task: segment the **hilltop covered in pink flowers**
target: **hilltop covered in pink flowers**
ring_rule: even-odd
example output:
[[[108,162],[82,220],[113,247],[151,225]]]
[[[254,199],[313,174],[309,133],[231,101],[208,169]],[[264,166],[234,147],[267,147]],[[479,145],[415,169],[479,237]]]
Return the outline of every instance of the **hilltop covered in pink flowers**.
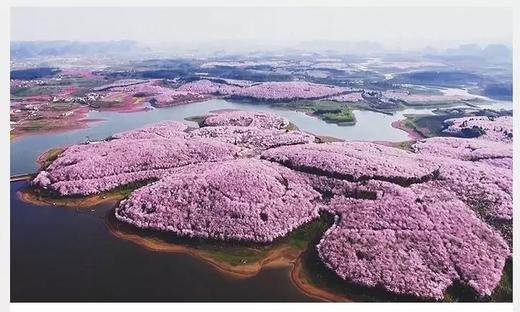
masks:
[[[301,144],[310,143],[315,141],[315,137],[312,135],[298,131],[288,131],[276,129],[268,129],[252,127],[228,126],[217,126],[215,127],[205,127],[191,131],[189,135],[196,137],[213,138],[213,139],[251,149],[261,150],[281,146]]]
[[[414,154],[398,149],[371,143],[357,142],[344,142],[328,144],[310,144],[298,146],[286,146],[268,150],[262,154],[262,158],[282,164],[295,170],[355,182],[374,180],[390,180],[394,183],[404,185],[428,181],[436,177],[439,165],[435,163],[424,162]]]
[[[487,140],[470,140],[461,138],[447,137],[435,137],[426,140],[422,140],[416,143],[413,147],[415,152],[425,155],[446,156],[460,160],[475,161],[491,164],[509,169],[512,169],[512,163],[513,151],[512,144],[505,144],[502,142]]]
[[[139,227],[168,231],[184,236],[220,239],[229,239],[262,242],[269,242],[285,235],[299,226],[319,216],[315,200],[321,196],[307,184],[302,176],[291,170],[270,162],[252,159],[241,159],[233,161],[216,163],[206,163],[180,168],[158,182],[133,192],[129,199],[122,202],[115,212],[117,218]]]
[[[255,154],[257,150],[262,150],[272,147],[313,142],[314,136],[298,131],[290,131],[278,128],[284,126],[287,121],[271,114],[261,114],[253,112],[236,112],[232,113],[222,112],[223,117],[218,120],[227,124],[233,123],[237,115],[248,122],[242,126],[227,126],[205,127],[198,129],[190,129],[183,123],[172,121],[161,122],[138,129],[114,134],[109,140],[68,147],[46,170],[40,172],[33,182],[37,185],[64,196],[71,195],[87,195],[107,191],[125,184],[159,178],[167,174],[173,168],[200,162],[212,162],[232,159],[241,155]],[[260,128],[247,125],[260,125],[259,121],[265,121]],[[210,114],[209,118],[215,118],[220,114]]]
[[[34,183],[62,195],[87,195],[110,190],[133,182],[157,179],[167,174],[170,169],[195,163],[213,161],[233,159],[239,149],[235,146],[218,141],[199,138],[186,139],[177,137],[171,137],[167,139],[162,138],[142,139],[118,139],[91,144],[70,146],[45,171],[41,171],[35,179]]]
[[[196,93],[183,90],[174,89],[163,86],[161,80],[144,80],[130,79],[117,81],[111,84],[102,86],[95,89],[97,91],[108,91],[103,97],[106,101],[108,96],[115,97],[119,96],[123,97],[127,96],[146,99],[149,102],[158,107],[162,107],[187,103],[206,100],[206,96]]]
[[[398,185],[405,186],[435,180],[439,182],[439,186],[450,190],[455,193],[469,204],[487,203],[478,210],[495,218],[511,220],[512,216],[512,173],[510,169],[504,168],[498,168],[493,164],[477,162],[479,159],[457,159],[457,156],[431,154],[429,150],[421,147],[436,145],[436,149],[446,152],[453,148],[436,139],[430,144],[430,138],[416,144],[417,154],[398,149],[365,142],[348,142],[325,144],[313,144],[286,146],[270,149],[262,153],[261,158],[277,162],[295,170],[321,176],[354,182],[360,182],[372,180],[387,181]]]
[[[349,98],[355,95],[348,95],[351,89],[328,85],[312,83],[304,81],[267,82],[255,83],[246,81],[224,80],[213,80],[203,79],[181,84],[177,83],[170,87],[164,81],[157,79],[148,80],[134,79],[123,79],[104,85],[92,89],[101,102],[117,103],[121,106],[130,106],[134,103],[148,102],[157,107],[162,107],[202,101],[218,96],[233,98],[245,98],[263,101],[288,101],[302,99],[322,99],[333,96]]]
[[[184,137],[187,135],[186,130],[188,130],[188,126],[180,122],[172,121],[164,121],[147,126],[139,129],[127,131],[119,133],[112,135],[112,138],[119,139],[146,139],[161,138]]]
[[[204,117],[201,122],[201,126],[231,126],[252,127],[270,129],[281,129],[286,128],[289,124],[288,120],[271,113],[263,112],[228,111],[222,112],[214,113]]]
[[[461,201],[452,193],[439,187],[431,182],[405,188],[394,185],[390,186],[374,200],[360,199],[337,196],[332,199],[326,209],[340,216],[339,220],[325,235],[318,245],[318,252],[325,264],[345,280],[371,287],[381,286],[391,292],[435,299],[442,299],[445,289],[458,279],[474,288],[479,295],[490,295],[500,280],[505,260],[509,253],[508,245],[492,228],[483,222]]]
[[[40,173],[32,183],[62,195],[86,195],[109,190],[136,181],[157,180],[136,190],[116,208],[116,218],[139,228],[171,232],[179,236],[257,242],[272,242],[305,223],[318,218],[321,211],[336,215],[335,224],[324,235],[317,247],[319,256],[325,265],[346,281],[370,287],[379,287],[394,293],[441,300],[448,286],[458,281],[471,287],[481,296],[490,295],[499,283],[506,260],[511,256],[512,236],[512,148],[508,133],[512,128],[506,119],[455,119],[449,121],[454,128],[447,132],[457,134],[456,129],[477,126],[486,132],[476,138],[430,138],[415,143],[409,151],[367,142],[315,143],[312,135],[287,129],[287,120],[270,114],[249,112],[221,112],[202,117],[201,128],[193,129],[176,122],[163,122],[140,129],[116,134],[109,140],[94,144],[70,146],[46,169]]]
[[[221,95],[239,97],[251,98],[263,100],[283,100],[306,99],[317,99],[340,94],[350,90],[344,88],[301,81],[277,82],[266,82],[250,85],[240,86],[215,82],[208,80],[200,80],[188,83],[181,86],[176,90],[192,92],[202,94],[206,94]]]
[[[492,117],[482,116],[472,116],[468,117],[451,119],[446,120],[445,122],[448,127],[444,131],[448,134],[463,137],[476,137],[487,140],[508,142],[511,143],[513,139],[513,130],[512,126],[513,120],[511,116]]]

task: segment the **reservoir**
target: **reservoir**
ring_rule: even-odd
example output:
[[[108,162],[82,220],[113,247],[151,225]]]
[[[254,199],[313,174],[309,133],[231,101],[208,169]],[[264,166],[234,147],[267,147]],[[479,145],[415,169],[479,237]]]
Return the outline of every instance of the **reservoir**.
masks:
[[[405,114],[431,114],[432,108],[406,109],[389,115],[367,110],[353,110],[357,120],[356,125],[348,126],[338,126],[301,112],[288,110],[263,104],[237,103],[219,99],[214,99],[208,101],[152,110],[128,113],[90,111],[87,118],[103,120],[92,123],[88,128],[56,133],[40,134],[21,137],[11,142],[10,163],[10,169],[11,175],[15,175],[35,172],[38,167],[35,161],[40,154],[50,148],[80,143],[89,140],[100,140],[106,138],[114,133],[138,128],[148,124],[164,120],[171,120],[182,121],[193,126],[197,124],[183,120],[187,117],[204,115],[214,110],[225,109],[233,109],[251,111],[268,111],[287,118],[302,130],[314,134],[334,137],[345,140],[382,141],[398,142],[409,140],[407,132],[391,127],[392,122],[403,119]],[[512,102],[497,102],[483,107],[498,109],[505,108],[512,108]]]
[[[263,268],[257,275],[247,278],[237,278],[216,270],[213,266],[197,258],[181,253],[167,253],[150,250],[129,241],[117,238],[109,231],[106,215],[113,209],[113,204],[102,204],[89,208],[80,209],[35,205],[21,201],[15,193],[29,185],[28,181],[10,182],[11,252],[11,301],[246,301],[316,301],[299,290],[290,279],[290,267]],[[218,109],[236,109],[252,111],[269,111],[287,118],[302,130],[318,135],[325,135],[347,140],[382,141],[404,141],[409,139],[406,132],[392,127],[390,123],[404,118],[404,114],[432,114],[432,109],[408,109],[389,115],[371,111],[354,110],[358,122],[352,126],[341,126],[330,124],[301,112],[291,111],[260,104],[235,103],[222,100],[212,100],[204,102],[134,113],[101,112],[91,111],[87,118],[100,119],[88,128],[63,132],[21,137],[11,142],[11,175],[35,172],[37,168],[36,159],[39,154],[50,148],[106,138],[113,133],[137,128],[147,124],[163,120],[178,120],[194,126],[192,122],[184,121],[186,117],[199,116]],[[511,102],[497,102],[488,108],[512,108]]]

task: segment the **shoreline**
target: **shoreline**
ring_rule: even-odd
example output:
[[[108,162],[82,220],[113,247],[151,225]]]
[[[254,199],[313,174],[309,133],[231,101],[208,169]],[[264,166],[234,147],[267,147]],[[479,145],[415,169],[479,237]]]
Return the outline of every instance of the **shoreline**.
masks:
[[[106,219],[107,228],[117,238],[131,242],[149,250],[158,252],[179,253],[186,254],[199,259],[211,265],[221,272],[236,278],[249,278],[255,276],[265,267],[284,267],[293,265],[303,251],[294,249],[293,247],[286,245],[277,246],[268,251],[265,256],[258,260],[250,263],[237,265],[232,265],[224,261],[216,259],[212,256],[210,251],[180,244],[170,243],[156,237],[146,237],[142,236],[138,233],[139,229],[135,229],[135,232],[131,233],[120,230]]]
[[[269,268],[290,267],[289,277],[294,286],[301,292],[307,296],[328,302],[348,302],[352,301],[345,297],[326,290],[313,285],[305,278],[301,276],[304,271],[302,263],[302,255],[306,250],[297,250],[290,246],[286,245],[278,246],[268,251],[266,255],[259,260],[251,263],[234,266],[224,261],[220,261],[211,256],[211,252],[202,249],[166,242],[158,238],[148,238],[140,236],[138,233],[126,233],[117,229],[107,221],[107,226],[112,234],[119,239],[126,240],[152,251],[158,252],[177,253],[185,254],[209,264],[222,273],[232,277],[241,279],[253,277],[265,268]]]
[[[286,244],[276,246],[269,250],[260,260],[245,264],[235,265],[214,258],[209,251],[179,244],[170,243],[155,237],[146,237],[139,234],[136,228],[134,233],[129,233],[118,229],[105,217],[105,222],[110,232],[116,237],[123,240],[129,241],[149,250],[158,252],[181,253],[186,254],[199,259],[211,265],[221,272],[236,278],[248,278],[254,276],[260,272],[263,268],[282,267],[292,266],[291,273],[291,278],[295,284],[299,286],[305,294],[317,292],[305,282],[293,280],[297,278],[293,271],[297,266],[296,264],[304,250],[299,250]],[[90,208],[105,203],[116,203],[124,197],[119,194],[111,194],[95,195],[83,198],[68,198],[64,199],[56,198],[46,198],[27,190],[17,191],[18,198],[27,203],[39,206],[60,206],[70,208]],[[311,289],[311,291],[305,291],[302,289]]]
[[[247,264],[233,265],[223,260],[218,260],[207,250],[168,242],[156,237],[147,237],[138,233],[138,229],[131,233],[120,230],[105,216],[104,221],[110,233],[119,239],[128,241],[148,250],[156,252],[176,253],[185,254],[209,264],[218,271],[231,277],[241,279],[250,278],[256,275],[265,268],[271,268],[290,267],[289,278],[299,291],[308,296],[317,299],[331,302],[350,301],[346,298],[315,286],[303,277],[302,255],[307,249],[300,250],[286,244],[274,247],[258,260]],[[17,191],[18,198],[27,203],[39,206],[59,206],[67,208],[79,208],[84,209],[107,203],[115,204],[124,197],[119,194],[94,195],[86,198],[77,198],[58,199],[42,197],[29,191]]]
[[[128,114],[146,111],[150,109],[157,109],[201,103],[213,99],[219,99],[239,104],[242,102],[238,101],[234,101],[230,99],[218,97],[208,97],[210,98],[199,99],[195,102],[189,101],[183,101],[161,106],[162,105],[152,105],[148,107],[144,105],[145,102],[134,105],[125,105],[114,107],[99,107],[85,106],[77,109],[82,111],[82,116],[79,118],[72,119],[73,123],[65,127],[61,127],[57,128],[38,131],[26,131],[19,133],[11,131],[11,135],[10,142],[29,136],[56,134],[66,133],[64,132],[86,129],[92,127],[92,123],[105,121],[105,119],[99,118],[85,118],[88,113],[94,111],[119,113],[124,114]],[[258,102],[261,104],[267,105],[274,108],[283,109],[290,111],[303,113],[309,116],[320,120],[328,124],[334,124],[340,127],[347,127],[354,126],[358,123],[354,116],[354,120],[346,122],[333,122],[324,120],[318,115],[304,110],[292,109],[266,102]],[[216,113],[241,110],[239,109],[231,108],[217,109],[208,111],[208,113]],[[363,110],[372,111],[383,114],[388,114],[388,112],[376,110],[366,107],[364,108],[358,108],[358,110]],[[192,116],[196,118],[201,116]]]
[[[84,119],[80,119],[73,125],[51,129],[44,130],[40,131],[27,131],[20,133],[14,133],[11,131],[10,143],[27,137],[34,136],[43,135],[60,134],[72,131],[86,129],[92,127],[91,123],[95,123],[104,121],[106,119],[96,118],[86,118]]]
[[[104,203],[112,202],[116,202],[123,199],[123,196],[117,193],[113,194],[102,194],[94,195],[86,197],[78,198],[55,198],[45,197],[30,191],[31,190],[21,190],[16,193],[19,199],[24,202],[35,205],[40,206],[61,206],[69,208],[90,208],[97,205]]]
[[[302,264],[301,255],[293,265],[290,276],[291,280],[296,287],[303,293],[310,297],[328,302],[354,302],[346,297],[337,294],[310,284],[305,278],[301,276],[304,271]]]
[[[306,275],[310,273],[306,271],[304,264],[304,253],[313,246],[308,246],[304,249],[299,249],[286,243],[271,247],[261,258],[246,264],[233,265],[225,260],[216,259],[212,249],[191,247],[180,243],[169,242],[157,237],[147,237],[141,230],[122,223],[123,226],[129,226],[131,231],[120,230],[116,224],[110,221],[111,212],[113,212],[113,206],[107,210],[105,205],[102,219],[109,232],[117,238],[130,242],[151,251],[184,254],[211,265],[215,270],[232,278],[241,279],[251,278],[266,268],[289,268],[288,276],[292,284],[303,294],[309,297],[327,302],[355,302],[348,295],[324,288],[314,285]],[[103,203],[115,205],[123,196],[114,194],[103,199],[95,198],[79,202],[75,199],[67,205],[60,203],[63,208],[91,208]],[[17,194],[21,200],[36,205],[56,206],[48,202],[28,196],[26,192],[19,191]],[[82,209],[75,212],[82,213]],[[242,248],[255,248],[245,246]],[[215,251],[219,251],[218,245]]]
[[[102,107],[84,106],[79,108],[82,109],[82,117],[74,119],[71,119],[71,124],[65,127],[61,127],[50,129],[34,131],[14,132],[10,130],[10,141],[11,143],[17,140],[32,136],[56,134],[60,134],[72,131],[91,128],[93,123],[106,121],[106,119],[100,118],[85,118],[91,112],[108,112],[124,114],[129,114],[148,111],[155,109],[167,108],[177,106],[187,105],[205,102],[213,98],[198,99],[196,102],[186,101],[173,103],[169,105],[159,106],[145,106],[144,103],[139,103],[134,106],[125,105],[116,107]]]
[[[408,128],[405,124],[405,120],[407,119],[401,119],[403,120],[398,120],[391,123],[391,125],[393,128],[401,130],[406,132],[412,141],[413,140],[421,140],[426,138],[423,134],[415,129]]]

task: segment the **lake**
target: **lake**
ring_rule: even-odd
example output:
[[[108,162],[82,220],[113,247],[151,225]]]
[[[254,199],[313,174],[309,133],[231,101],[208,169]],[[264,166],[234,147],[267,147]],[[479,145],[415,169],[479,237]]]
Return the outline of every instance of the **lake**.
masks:
[[[38,168],[35,160],[41,153],[50,148],[84,142],[87,138],[91,140],[103,139],[114,133],[137,128],[147,124],[167,119],[181,121],[195,126],[195,123],[184,121],[186,117],[203,115],[213,110],[224,109],[237,109],[249,111],[269,111],[287,118],[302,130],[318,135],[327,135],[347,140],[392,141],[403,141],[408,139],[407,132],[391,127],[392,122],[403,118],[402,114],[407,111],[400,112],[392,116],[370,111],[354,111],[357,119],[356,126],[339,126],[335,124],[330,124],[301,112],[291,111],[260,104],[250,104],[229,102],[224,100],[215,99],[208,101],[146,111],[131,113],[105,112],[92,111],[88,114],[88,118],[103,119],[103,121],[95,122],[88,128],[59,133],[41,134],[22,137],[11,142],[11,175],[35,172]]]
[[[390,115],[364,110],[353,110],[358,122],[353,126],[338,126],[301,112],[287,110],[262,104],[236,103],[218,99],[208,101],[146,111],[128,113],[90,111],[87,118],[103,119],[103,121],[95,122],[88,128],[56,133],[32,135],[19,138],[11,142],[10,165],[11,175],[15,175],[35,172],[38,168],[36,161],[38,156],[46,150],[55,147],[79,143],[83,142],[88,139],[93,140],[103,139],[117,132],[134,129],[150,123],[166,120],[178,120],[194,126],[197,124],[183,120],[187,117],[204,115],[213,110],[224,109],[236,109],[250,111],[269,111],[285,117],[298,126],[301,130],[318,135],[325,135],[347,140],[380,141],[387,141],[396,142],[409,140],[408,133],[392,127],[390,123],[404,118],[404,114],[431,114],[432,108],[406,109]],[[512,102],[496,102],[492,104],[480,105],[492,109],[512,109]]]
[[[185,254],[165,253],[151,251],[131,242],[117,238],[110,232],[106,224],[105,216],[113,206],[99,205],[90,209],[77,209],[48,206],[37,206],[20,201],[15,193],[29,183],[23,182],[11,182],[11,301],[196,301],[315,301],[298,290],[290,281],[290,267],[264,269],[256,276],[249,278],[236,278],[218,271],[211,265]]]
[[[112,207],[106,203],[89,209],[77,209],[47,206],[38,206],[20,201],[15,192],[29,185],[27,181],[10,183],[11,251],[11,301],[315,301],[295,288],[290,279],[290,268],[269,268],[250,278],[237,279],[215,269],[209,264],[185,254],[164,253],[151,251],[129,241],[116,238],[108,229],[105,217]],[[299,112],[289,111],[263,105],[234,103],[221,100],[210,101],[135,113],[99,112],[89,112],[88,118],[103,118],[101,122],[96,122],[89,128],[58,133],[28,136],[17,139],[11,143],[11,175],[37,171],[36,157],[48,148],[83,142],[88,138],[92,140],[103,139],[116,132],[132,129],[151,123],[167,119],[183,121],[185,117],[202,115],[216,109],[239,109],[253,111],[270,111],[287,118],[304,131],[348,140],[391,141],[403,141],[409,139],[406,132],[390,127],[392,122],[404,118],[403,114],[431,114],[431,109],[408,109],[392,115],[387,115],[370,111],[355,111],[357,124],[353,126],[337,126]]]

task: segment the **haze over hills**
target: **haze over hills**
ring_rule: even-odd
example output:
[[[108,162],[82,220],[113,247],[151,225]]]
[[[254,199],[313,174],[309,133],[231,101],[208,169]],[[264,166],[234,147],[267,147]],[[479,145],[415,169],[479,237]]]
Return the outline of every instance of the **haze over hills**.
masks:
[[[290,54],[307,53],[357,55],[362,54],[367,56],[388,54],[403,55],[411,54],[432,57],[465,57],[493,59],[508,61],[512,61],[512,48],[503,44],[489,44],[484,46],[476,44],[462,44],[458,46],[445,49],[438,49],[429,45],[421,50],[398,50],[385,48],[382,44],[372,41],[339,41],[321,40],[305,41],[288,48],[283,48],[272,45],[264,45],[246,40],[210,42],[188,46],[177,44],[145,44],[130,40],[106,41],[74,41],[60,40],[58,41],[11,41],[10,48],[11,58],[27,58],[43,56],[105,56],[109,55],[120,56],[140,56],[153,55],[166,57],[183,55],[200,56],[223,55],[242,54],[247,53],[251,55],[265,53],[275,53]]]
[[[60,41],[11,41],[10,48],[11,58],[26,58],[42,56],[71,56],[75,55],[82,56],[90,56],[111,54],[116,55],[124,55],[142,53],[147,51],[147,48],[140,46],[137,42],[128,40],[114,41],[85,42],[79,41],[70,41],[62,40]]]

